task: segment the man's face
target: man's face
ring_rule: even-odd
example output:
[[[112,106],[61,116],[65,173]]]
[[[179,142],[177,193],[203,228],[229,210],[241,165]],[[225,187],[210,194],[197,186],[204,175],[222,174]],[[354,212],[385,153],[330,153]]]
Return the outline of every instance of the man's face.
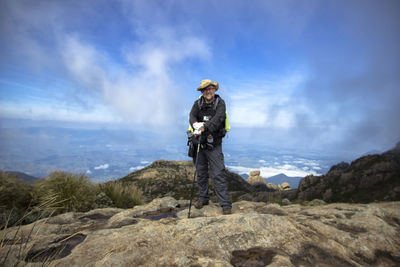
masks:
[[[208,100],[212,100],[214,97],[216,90],[215,86],[209,85],[211,86],[209,86],[202,90],[202,93],[204,97]]]

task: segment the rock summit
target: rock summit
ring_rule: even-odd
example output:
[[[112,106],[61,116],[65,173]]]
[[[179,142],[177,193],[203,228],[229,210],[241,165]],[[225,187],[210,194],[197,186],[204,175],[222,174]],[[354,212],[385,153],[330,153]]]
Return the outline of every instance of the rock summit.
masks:
[[[33,266],[49,263],[55,266],[266,266],[398,266],[400,262],[400,202],[361,204],[333,204],[314,206],[288,205],[282,206],[257,202],[241,201],[233,203],[233,215],[221,215],[221,208],[212,202],[200,210],[193,209],[193,218],[187,219],[187,200],[176,200],[171,197],[157,198],[148,204],[125,210],[108,208],[95,210],[85,213],[67,213],[38,221],[32,224],[8,229],[0,255],[7,266],[19,264]]]

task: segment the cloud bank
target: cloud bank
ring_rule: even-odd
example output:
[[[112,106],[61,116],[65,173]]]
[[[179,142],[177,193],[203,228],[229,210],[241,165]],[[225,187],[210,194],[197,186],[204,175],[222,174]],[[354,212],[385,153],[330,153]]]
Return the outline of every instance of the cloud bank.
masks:
[[[122,67],[114,63],[99,51],[73,36],[66,36],[62,50],[62,54],[66,68],[77,81],[100,97],[102,101],[123,117],[124,121],[136,124],[156,126],[164,126],[179,117],[181,105],[176,96],[180,93],[171,77],[171,68],[173,64],[177,64],[191,57],[209,57],[209,50],[207,44],[199,38],[191,36],[179,36],[170,29],[160,29],[154,40],[149,40],[143,43],[124,49],[124,55],[128,65]]]
[[[109,123],[111,119],[133,125],[158,127],[179,119],[183,108],[182,102],[176,99],[180,92],[177,85],[181,83],[176,80],[174,68],[187,60],[203,61],[210,57],[211,51],[208,43],[199,36],[167,25],[155,25],[148,30],[130,22],[137,14],[132,11],[121,11],[122,21],[126,21],[128,38],[116,39],[112,50],[102,47],[89,37],[87,23],[98,18],[89,9],[93,5],[95,10],[101,10],[91,1],[85,4],[62,4],[53,2],[44,8],[44,2],[34,6],[28,3],[7,1],[3,4],[1,34],[10,38],[4,45],[4,49],[15,56],[11,59],[4,55],[5,60],[20,60],[15,50],[22,51],[28,65],[38,73],[52,69],[53,74],[64,76],[74,88],[64,94],[84,95],[82,97],[96,99],[97,109],[86,98],[80,101],[85,104],[79,109],[70,104],[68,108],[77,110],[68,112],[71,120],[76,119],[76,115],[82,112],[91,113],[85,117],[97,122],[99,117],[104,117],[104,122]],[[11,108],[3,107],[2,114],[17,117],[39,118],[43,119],[66,120],[61,107],[28,104],[28,108]],[[100,1],[100,6],[107,8],[105,2]],[[87,15],[87,21],[83,20]]]
[[[40,90],[25,90],[9,84],[1,83],[1,116],[6,117],[51,120],[115,123],[154,129],[184,129],[190,107],[197,95],[194,89],[201,79],[210,78],[221,82],[220,93],[227,103],[232,129],[230,134],[237,143],[256,142],[270,145],[364,152],[373,149],[387,150],[400,139],[399,106],[400,92],[400,51],[397,47],[400,41],[399,1],[340,1],[252,1],[251,5],[243,1],[118,1],[111,3],[107,1],[60,2],[56,1],[16,1],[6,0],[0,2],[0,51],[0,80],[14,80]],[[43,77],[41,82],[32,82],[35,75]]]

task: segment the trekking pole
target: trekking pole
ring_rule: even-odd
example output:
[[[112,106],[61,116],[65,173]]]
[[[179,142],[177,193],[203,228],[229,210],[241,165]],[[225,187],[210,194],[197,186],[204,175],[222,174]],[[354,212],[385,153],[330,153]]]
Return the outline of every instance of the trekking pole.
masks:
[[[190,218],[190,214],[192,201],[194,192],[195,179],[197,172],[197,168],[198,158],[200,147],[200,141],[199,139],[199,143],[197,147],[196,157],[195,164],[195,171],[193,176],[193,180],[191,194],[190,202],[189,207],[188,218]]]

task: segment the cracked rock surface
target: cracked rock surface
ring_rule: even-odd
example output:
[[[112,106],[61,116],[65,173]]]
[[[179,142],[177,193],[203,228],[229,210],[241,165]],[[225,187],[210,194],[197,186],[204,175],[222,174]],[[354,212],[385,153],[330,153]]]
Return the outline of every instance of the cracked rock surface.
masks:
[[[33,224],[8,229],[4,239],[6,244],[0,251],[0,257],[7,267],[17,264],[32,266],[40,266],[44,263],[57,266],[297,266],[400,266],[400,202],[394,202],[363,204],[334,204],[314,206],[289,205],[282,207],[276,204],[242,201],[233,203],[233,215],[222,215],[221,208],[213,202],[199,210],[192,207],[190,220],[187,216],[188,201],[165,197],[128,210],[114,209],[99,209],[84,213],[67,213],[51,218],[38,221]]]

